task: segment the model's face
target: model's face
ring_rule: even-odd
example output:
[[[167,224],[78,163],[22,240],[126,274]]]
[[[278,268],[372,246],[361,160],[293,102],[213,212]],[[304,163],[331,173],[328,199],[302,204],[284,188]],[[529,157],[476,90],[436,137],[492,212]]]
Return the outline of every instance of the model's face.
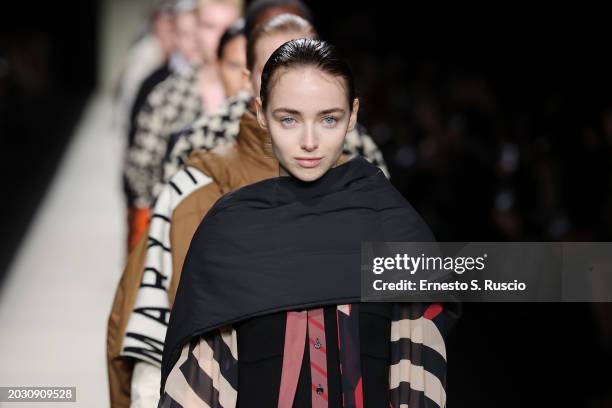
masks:
[[[202,54],[206,61],[215,61],[218,44],[221,37],[224,32],[233,22],[239,18],[239,11],[237,8],[227,4],[216,2],[210,2],[199,8],[199,40]]]
[[[190,63],[195,64],[200,63],[202,56],[201,51],[197,40],[198,24],[197,14],[190,12],[183,13],[176,14],[176,20],[177,48]]]
[[[156,17],[153,23],[153,30],[155,35],[159,42],[161,47],[165,53],[170,53],[175,49],[176,45],[176,28],[173,22],[173,17],[166,13],[164,13]]]
[[[277,71],[271,80],[266,109],[262,109],[261,100],[257,98],[257,115],[260,125],[268,130],[272,140],[273,150],[282,168],[286,172],[303,181],[314,181],[324,175],[336,162],[341,153],[346,133],[353,128],[356,122],[358,107],[358,100],[353,101],[353,111],[351,112],[347,97],[347,92],[344,81],[341,77],[333,76],[314,67],[299,67]]]
[[[308,34],[301,32],[288,32],[284,33],[278,33],[267,35],[265,35],[258,40],[254,48],[254,64],[253,69],[249,74],[254,95],[258,96],[260,92],[261,76],[265,64],[273,52],[284,43],[292,40],[306,37]]]
[[[246,67],[246,36],[238,36],[227,42],[223,50],[223,54],[219,63],[220,73],[226,94],[229,97],[236,95],[240,91],[250,89],[250,84],[244,74]]]

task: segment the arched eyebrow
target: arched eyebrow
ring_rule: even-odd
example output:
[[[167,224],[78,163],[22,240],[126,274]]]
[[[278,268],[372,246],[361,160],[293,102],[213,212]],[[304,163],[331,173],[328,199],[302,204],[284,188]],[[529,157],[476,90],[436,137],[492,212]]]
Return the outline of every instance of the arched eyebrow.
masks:
[[[277,108],[271,113],[275,114],[282,113],[286,113],[296,115],[300,115],[302,114],[298,111],[293,109],[287,108]],[[345,110],[340,108],[332,108],[330,109],[323,110],[316,113],[320,116],[321,115],[325,115],[335,113],[345,114]]]
[[[298,115],[301,113],[298,111],[293,109],[285,108],[277,108],[271,113],[275,114],[282,113],[286,113],[291,114]]]
[[[333,109],[329,109],[321,111],[317,114],[322,115],[324,115],[333,113],[337,113],[344,114],[345,112],[345,110],[340,108],[331,108]]]

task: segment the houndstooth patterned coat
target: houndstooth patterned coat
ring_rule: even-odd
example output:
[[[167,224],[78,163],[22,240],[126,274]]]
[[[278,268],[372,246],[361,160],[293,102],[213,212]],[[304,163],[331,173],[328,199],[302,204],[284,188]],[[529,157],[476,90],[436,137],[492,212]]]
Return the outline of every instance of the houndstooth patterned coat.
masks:
[[[138,208],[148,208],[152,204],[153,196],[153,188],[161,177],[161,166],[166,153],[168,140],[171,134],[181,127],[193,121],[202,114],[202,101],[199,91],[197,69],[187,75],[175,73],[154,88],[137,116],[136,123],[137,128],[134,138],[134,144],[129,148],[125,158],[124,177],[128,193],[129,205]]]

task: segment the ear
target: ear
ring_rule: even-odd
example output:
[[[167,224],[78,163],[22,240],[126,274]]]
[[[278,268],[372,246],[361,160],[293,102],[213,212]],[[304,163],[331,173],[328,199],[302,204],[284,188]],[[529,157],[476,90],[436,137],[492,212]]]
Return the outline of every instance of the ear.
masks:
[[[357,123],[357,119],[359,107],[359,99],[355,98],[353,101],[352,111],[349,120],[349,125],[347,131],[352,131]]]
[[[258,95],[255,99],[256,111],[257,120],[261,128],[267,130],[267,124],[263,108],[261,99]]]

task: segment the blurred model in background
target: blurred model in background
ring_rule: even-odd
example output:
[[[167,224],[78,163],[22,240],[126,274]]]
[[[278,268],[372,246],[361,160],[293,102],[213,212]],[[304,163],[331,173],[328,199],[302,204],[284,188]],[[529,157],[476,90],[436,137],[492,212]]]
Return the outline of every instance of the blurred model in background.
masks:
[[[115,123],[122,133],[126,132],[129,125],[129,115],[140,87],[144,80],[162,65],[176,48],[176,36],[174,22],[174,11],[175,0],[161,0],[156,3],[151,13],[147,27],[131,47],[128,53],[122,74],[117,89],[117,104],[115,112]]]
[[[238,0],[200,0],[197,13],[198,17],[198,41],[202,58],[198,68],[186,74],[178,72],[172,74],[154,88],[135,117],[135,128],[133,142],[127,151],[124,170],[125,189],[128,204],[129,248],[133,246],[148,224],[149,216],[149,208],[152,202],[152,180],[158,172],[165,153],[168,139],[172,132],[203,114],[216,112],[224,102],[226,97],[219,71],[216,55],[219,41],[222,34],[241,15],[242,3]]]

